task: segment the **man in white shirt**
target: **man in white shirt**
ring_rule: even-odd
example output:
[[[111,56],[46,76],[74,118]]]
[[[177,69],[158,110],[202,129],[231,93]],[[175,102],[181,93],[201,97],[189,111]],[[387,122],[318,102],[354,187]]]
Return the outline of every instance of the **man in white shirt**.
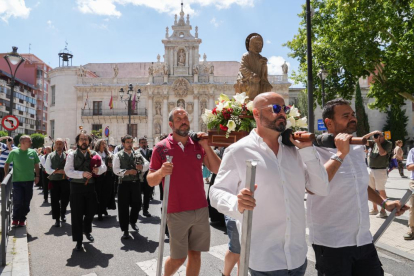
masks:
[[[328,175],[320,161],[317,153],[310,142],[304,143],[291,140],[296,147],[287,146],[281,143],[281,133],[286,129],[286,113],[289,113],[289,108],[285,106],[284,99],[276,93],[270,92],[260,94],[255,98],[253,113],[257,126],[248,136],[227,148],[214,184],[210,189],[210,204],[220,212],[237,220],[239,231],[243,210],[254,210],[253,217],[249,268],[252,276],[265,275],[290,275],[299,276],[304,275],[307,265],[306,261],[307,247],[305,236],[305,210],[303,200],[306,189],[320,195],[328,195],[329,188]],[[257,188],[253,198],[251,192],[245,188],[246,165],[245,160],[258,160],[256,175]]]
[[[336,148],[328,148],[318,147],[317,151],[325,165],[330,181],[330,190],[328,196],[309,195],[307,199],[307,215],[309,230],[309,239],[313,246],[315,252],[318,275],[368,275],[372,276],[384,275],[383,269],[372,241],[367,198],[377,204],[382,206],[389,211],[398,208],[398,215],[402,214],[407,207],[401,208],[399,201],[387,201],[368,186],[369,179],[364,158],[364,145],[349,145],[350,135],[356,131],[357,120],[354,112],[348,102],[342,99],[337,99],[326,103],[322,114],[328,133],[334,135]],[[344,139],[347,143],[344,148]]]
[[[40,157],[40,162],[42,169],[41,168],[42,178],[42,184],[44,200],[44,203],[48,203],[49,191],[49,186],[48,188],[49,181],[48,176],[50,175],[46,172],[45,167],[46,160],[48,156],[52,151],[52,149],[50,146],[46,146],[45,149],[45,153],[44,155]]]

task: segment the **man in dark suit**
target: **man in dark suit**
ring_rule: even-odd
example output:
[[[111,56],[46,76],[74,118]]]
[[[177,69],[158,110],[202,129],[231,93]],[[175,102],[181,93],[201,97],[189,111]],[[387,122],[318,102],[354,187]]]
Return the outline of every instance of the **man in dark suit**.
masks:
[[[151,187],[148,185],[147,178],[148,171],[146,171],[143,176],[142,188],[141,190],[144,196],[143,201],[143,215],[146,217],[151,217],[151,215],[148,210],[149,208],[149,203],[153,193],[154,187]],[[140,152],[143,157],[150,162],[152,155],[152,149],[148,149],[148,144],[146,136],[143,137],[139,139]]]

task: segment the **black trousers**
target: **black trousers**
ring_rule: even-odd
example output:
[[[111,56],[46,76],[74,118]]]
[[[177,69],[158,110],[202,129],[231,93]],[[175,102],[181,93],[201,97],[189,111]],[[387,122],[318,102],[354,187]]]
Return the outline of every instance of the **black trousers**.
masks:
[[[147,182],[143,182],[142,184],[141,182],[142,187],[143,199],[143,211],[148,211],[149,207],[150,199],[153,193],[154,187],[149,186]]]
[[[71,215],[72,231],[72,240],[78,242],[82,242],[83,238],[83,233],[92,233],[92,222],[94,215],[96,211],[97,203],[97,197],[96,192],[92,192],[78,193],[71,193],[70,198]]]
[[[124,181],[118,185],[118,217],[120,225],[122,231],[128,231],[129,223],[134,224],[138,221],[138,215],[141,208],[142,201],[141,196],[141,183],[138,181],[134,182]],[[128,208],[131,207],[131,210]]]
[[[48,189],[49,181],[48,176],[49,176],[42,168],[42,173],[41,171],[42,177],[42,184],[43,194],[44,200],[48,200]]]
[[[69,204],[70,196],[70,184],[68,180],[64,179],[63,180],[57,181],[50,181],[51,183],[51,191],[50,189],[51,197],[52,218],[56,220],[61,218],[65,216],[68,204]]]
[[[383,276],[384,272],[376,250],[374,245],[372,243],[360,247],[354,246],[335,248],[328,247],[312,244],[315,253],[316,263],[315,267],[318,272],[318,276]]]
[[[111,182],[111,176],[109,173],[105,173],[96,178],[95,179],[95,188],[97,195],[98,200],[97,213],[99,215],[101,215],[105,213],[107,209],[112,195],[113,195],[113,191],[111,191],[111,189],[113,190],[113,186]]]

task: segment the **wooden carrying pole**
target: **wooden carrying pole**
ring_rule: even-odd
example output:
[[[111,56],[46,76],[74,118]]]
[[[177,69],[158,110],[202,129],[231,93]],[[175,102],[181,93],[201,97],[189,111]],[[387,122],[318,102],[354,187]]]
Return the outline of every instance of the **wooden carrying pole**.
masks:
[[[251,237],[253,211],[245,210],[243,214],[242,234],[241,239],[241,246],[240,263],[239,276],[248,276],[249,260]],[[245,188],[250,189],[254,194],[255,186],[255,181],[257,162],[256,160],[246,160],[246,181]]]
[[[159,244],[158,253],[157,268],[156,275],[158,276],[162,276],[163,255],[164,251],[164,246],[165,230],[167,219],[167,212],[169,195],[170,179],[170,174],[165,177],[164,185],[164,189],[162,207],[161,221],[159,237]],[[171,163],[174,156],[170,156],[166,155],[167,162]]]
[[[386,230],[394,219],[396,214],[397,209],[395,207],[383,224],[382,224],[373,237],[373,243],[375,244]],[[413,196],[413,191],[412,191],[409,189],[408,189],[400,201],[401,206],[404,206],[408,201],[411,196]]]

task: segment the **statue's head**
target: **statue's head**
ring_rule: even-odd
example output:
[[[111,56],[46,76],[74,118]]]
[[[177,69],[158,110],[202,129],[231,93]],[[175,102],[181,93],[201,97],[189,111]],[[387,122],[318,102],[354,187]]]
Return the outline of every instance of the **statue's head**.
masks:
[[[256,33],[251,33],[246,39],[246,49],[251,52],[258,53],[259,53],[262,51],[263,45],[263,39],[261,35]]]

